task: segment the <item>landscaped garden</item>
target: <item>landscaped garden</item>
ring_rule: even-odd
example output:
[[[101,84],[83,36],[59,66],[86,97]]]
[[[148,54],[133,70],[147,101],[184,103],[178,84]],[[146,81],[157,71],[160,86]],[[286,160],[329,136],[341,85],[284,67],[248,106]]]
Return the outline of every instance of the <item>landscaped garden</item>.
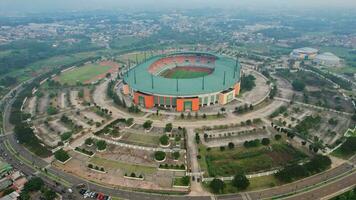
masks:
[[[274,141],[269,145],[263,145],[259,143],[258,144],[245,147],[235,147],[227,148],[223,147],[217,148],[207,148],[203,145],[199,145],[200,154],[198,155],[198,159],[203,170],[207,172],[205,175],[212,176],[232,176],[238,173],[252,173],[271,170],[286,164],[300,161],[307,156],[284,141]]]

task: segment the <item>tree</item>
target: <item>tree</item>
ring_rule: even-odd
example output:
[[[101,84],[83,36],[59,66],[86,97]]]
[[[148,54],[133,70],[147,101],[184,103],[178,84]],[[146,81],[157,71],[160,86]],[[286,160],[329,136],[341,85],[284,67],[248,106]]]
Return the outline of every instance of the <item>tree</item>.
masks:
[[[274,137],[276,141],[277,139],[277,141],[281,139],[282,136],[278,134],[277,133]]]
[[[233,149],[235,146],[233,142],[229,142],[228,145],[229,149]]]
[[[43,193],[43,196],[45,200],[54,200],[57,196],[57,195],[53,190],[49,189],[45,189]]]
[[[233,179],[232,182],[233,186],[234,186],[239,189],[243,190],[247,188],[250,184],[250,183],[246,176],[242,174],[236,174]]]
[[[145,129],[150,129],[152,127],[152,123],[154,123],[150,120],[148,120],[144,122],[143,127]]]
[[[195,140],[198,145],[200,142],[200,138],[199,133],[196,133],[195,136]]]
[[[263,138],[261,142],[262,144],[266,146],[270,144],[270,139],[268,138]]]
[[[176,151],[172,153],[173,158],[174,160],[178,160],[180,156],[180,155],[179,151]]]
[[[62,149],[60,149],[54,153],[55,158],[60,161],[63,162],[67,161],[70,157],[68,153]]]
[[[253,89],[255,86],[255,80],[256,78],[252,75],[251,74],[246,76],[245,73],[241,78],[241,92],[249,91]]]
[[[188,186],[190,182],[190,177],[188,176],[184,176],[180,179],[182,180],[182,183],[184,186]]]
[[[305,83],[303,81],[299,80],[295,80],[292,82],[292,86],[294,90],[299,91],[303,91],[305,87]]]
[[[25,183],[23,190],[28,191],[26,192],[39,191],[44,185],[44,181],[39,177],[34,177],[30,179],[30,180]]]
[[[168,136],[164,134],[165,135],[163,135],[159,138],[160,142],[160,144],[165,146],[168,145],[169,141],[169,137]]]
[[[133,118],[128,118],[128,120],[127,118],[125,122],[126,126],[131,126],[133,124],[134,120]]]
[[[165,132],[171,132],[173,128],[173,127],[172,123],[167,123],[165,126]]]
[[[155,160],[159,161],[163,161],[165,159],[166,155],[166,153],[162,151],[156,151],[154,154],[154,156]]]
[[[89,146],[93,144],[94,140],[92,138],[88,138],[85,140],[85,144]]]
[[[105,140],[100,140],[96,142],[97,149],[103,151],[101,150],[105,150],[107,146],[107,144]]]
[[[225,186],[224,182],[222,180],[215,178],[210,182],[210,184],[209,185],[213,192],[216,193],[221,193],[223,190]]]
[[[351,118],[353,121],[356,121],[356,114],[353,114]]]

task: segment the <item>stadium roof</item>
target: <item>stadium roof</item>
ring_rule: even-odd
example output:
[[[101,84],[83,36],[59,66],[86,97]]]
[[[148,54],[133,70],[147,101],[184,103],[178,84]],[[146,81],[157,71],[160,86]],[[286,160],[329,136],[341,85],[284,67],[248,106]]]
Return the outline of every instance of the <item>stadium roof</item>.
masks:
[[[204,94],[219,92],[227,89],[231,87],[240,80],[240,65],[234,59],[212,53],[198,52],[176,52],[178,53],[173,53],[155,56],[151,57],[146,61],[130,69],[127,74],[124,75],[124,80],[129,86],[135,90],[150,94],[173,96],[194,96]],[[151,64],[160,59],[168,56],[177,55],[190,55],[189,54],[215,56],[215,64],[214,71],[210,74],[202,77],[187,79],[175,79],[152,75],[152,74],[147,71]]]
[[[319,52],[317,51],[319,50],[309,47],[304,47],[302,48],[294,49],[293,52],[297,53],[312,54]]]
[[[315,57],[315,59],[320,60],[329,61],[333,61],[337,62],[340,61],[340,58],[333,54],[334,53],[329,52],[325,52],[325,53],[320,54]]]

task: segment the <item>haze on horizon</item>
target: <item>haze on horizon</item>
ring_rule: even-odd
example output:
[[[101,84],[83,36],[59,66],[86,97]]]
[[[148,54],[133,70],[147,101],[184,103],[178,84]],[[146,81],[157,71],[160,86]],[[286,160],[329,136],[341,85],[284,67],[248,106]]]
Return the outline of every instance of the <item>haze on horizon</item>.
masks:
[[[131,1],[123,0],[62,0],[58,1],[48,0],[0,0],[0,11],[2,14],[9,13],[24,13],[45,12],[68,11],[79,11],[102,10],[118,10],[122,9],[139,10],[155,10],[174,9],[209,8],[234,9],[248,8],[265,9],[307,9],[316,8],[329,10],[338,9],[356,9],[356,0],[129,0]]]

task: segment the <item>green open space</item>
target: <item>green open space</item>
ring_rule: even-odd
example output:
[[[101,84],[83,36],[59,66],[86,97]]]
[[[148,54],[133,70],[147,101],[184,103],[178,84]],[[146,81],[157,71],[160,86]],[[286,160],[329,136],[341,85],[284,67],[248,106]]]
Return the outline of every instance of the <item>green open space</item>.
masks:
[[[242,147],[236,147],[232,149],[225,148],[225,150],[221,151],[220,148],[212,148],[208,150],[202,145],[199,146],[201,158],[199,159],[199,163],[203,171],[206,171],[210,177],[217,176],[232,176],[239,173],[254,173],[258,172],[271,170],[286,164],[289,163],[297,162],[306,157],[307,156],[289,144],[285,142],[274,142],[269,146],[265,146],[261,145],[257,147],[252,147],[248,148]]]
[[[89,160],[89,163],[93,163],[92,164],[104,167],[106,169],[120,169],[124,171],[125,173],[129,173],[133,172],[137,174],[152,174],[156,172],[158,168],[150,166],[133,164],[129,163],[121,162],[122,161],[111,160],[95,156]]]
[[[89,64],[81,67],[78,67],[71,70],[66,71],[60,74],[59,79],[59,81],[63,84],[75,85],[77,83],[83,83],[92,79],[99,75],[104,73],[108,71],[111,67],[109,66],[103,66],[96,64]]]
[[[13,71],[6,75],[17,77],[19,81],[23,81],[28,79],[41,72],[49,71],[55,67],[58,67],[64,65],[69,65],[69,64],[78,62],[82,60],[87,59],[91,57],[94,57],[102,54],[98,51],[92,51],[88,52],[84,52],[76,53],[68,55],[61,55],[52,57],[45,59],[40,60],[29,65],[28,67]]]
[[[343,144],[334,151],[333,150],[332,155],[343,159],[348,159],[353,156],[356,152],[356,136],[350,136],[352,137],[347,137]]]
[[[159,144],[159,136],[155,135],[144,134],[134,133],[130,133],[128,132],[123,135],[122,140],[127,141],[127,142],[141,145],[148,146],[155,146]]]

